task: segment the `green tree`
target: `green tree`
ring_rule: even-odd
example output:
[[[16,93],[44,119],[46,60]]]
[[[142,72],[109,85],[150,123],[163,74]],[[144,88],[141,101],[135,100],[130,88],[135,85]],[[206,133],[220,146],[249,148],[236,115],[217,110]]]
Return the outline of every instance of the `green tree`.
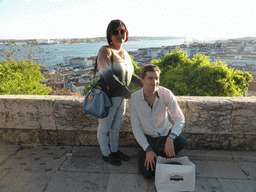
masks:
[[[41,84],[40,81],[44,79],[43,75],[40,71],[40,65],[35,63],[33,63],[30,61],[24,61],[22,60],[17,62],[14,60],[9,59],[11,60],[0,62],[0,95],[8,94],[19,95],[46,95],[50,93],[51,89],[45,85]]]
[[[161,60],[152,60],[151,63],[157,65],[161,71],[161,75],[164,76],[166,71],[177,68],[182,68],[190,65],[191,63],[191,61],[188,57],[185,51],[182,50],[178,48],[177,48],[170,54],[168,54],[160,59]]]
[[[141,69],[134,61],[132,56],[130,56],[134,69],[134,74],[139,77],[140,77],[140,73]],[[130,88],[130,92],[133,93],[141,88],[139,87],[138,87],[131,83]]]
[[[178,48],[176,48],[173,53],[167,55],[159,60],[152,60],[152,63],[156,64],[161,70],[161,85],[166,87],[172,90],[175,95],[192,96],[229,96],[233,97],[238,96],[243,96],[244,92],[246,91],[248,86],[248,82],[252,81],[252,75],[248,73],[237,70],[229,69],[227,64],[222,61],[211,62],[208,56],[199,54],[194,56],[192,60],[188,59],[186,53]]]
[[[91,88],[91,87],[96,85],[98,81],[98,78],[94,78],[96,79],[91,80],[91,84],[89,85],[85,85],[84,91],[83,93],[84,97],[87,93]]]
[[[70,95],[70,88],[65,87],[64,84],[68,81],[61,76],[61,72],[48,74],[45,74],[47,79],[46,81],[46,85],[41,85],[40,81],[44,80],[43,74],[39,71],[42,71],[45,67],[37,63],[43,63],[55,57],[50,53],[46,52],[35,42],[22,42],[25,44],[18,45],[14,42],[4,42],[4,44],[0,46],[0,59],[1,65],[7,64],[6,66],[2,66],[2,71],[7,65],[12,72],[17,75],[11,75],[12,78],[7,77],[8,73],[2,73],[3,76],[7,76],[4,79],[11,81],[5,83],[1,82],[1,86],[2,90],[1,94],[33,94],[44,95],[47,93],[54,95]],[[20,86],[22,87],[17,87],[16,91],[11,88],[3,88],[6,84]],[[38,85],[38,89],[33,89],[33,91],[27,87]],[[15,70],[19,64],[18,71]],[[27,83],[24,82],[27,80]],[[31,70],[31,72],[27,71]],[[24,77],[28,76],[28,78]]]
[[[140,73],[141,69],[134,61],[132,56],[130,56],[134,69],[134,74],[139,77],[140,77]]]

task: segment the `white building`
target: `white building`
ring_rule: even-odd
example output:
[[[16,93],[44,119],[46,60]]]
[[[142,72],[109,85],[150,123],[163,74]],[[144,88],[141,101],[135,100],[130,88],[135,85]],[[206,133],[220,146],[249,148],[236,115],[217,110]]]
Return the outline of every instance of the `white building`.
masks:
[[[71,56],[65,56],[67,57],[63,57],[63,65],[66,66],[70,65],[77,66],[86,66],[88,67],[93,65],[93,63],[90,59],[89,61],[86,57],[77,57],[75,58]]]
[[[74,57],[68,56],[64,57],[63,58],[63,64],[65,65],[69,65],[70,64],[70,60]]]
[[[91,60],[87,60],[87,64],[88,68],[89,66],[93,66],[93,61]]]
[[[71,92],[75,93],[79,93],[79,94],[83,95],[84,90],[85,86],[85,85],[89,85],[89,83],[72,83],[71,86]]]
[[[83,57],[78,57],[70,59],[70,64],[75,65],[87,65],[87,58]]]

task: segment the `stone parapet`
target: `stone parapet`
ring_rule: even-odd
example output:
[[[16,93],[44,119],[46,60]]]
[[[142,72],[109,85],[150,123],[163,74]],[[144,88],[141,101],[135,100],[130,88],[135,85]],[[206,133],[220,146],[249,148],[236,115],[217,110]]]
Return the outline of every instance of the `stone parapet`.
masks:
[[[97,134],[98,119],[91,116],[83,112],[83,97],[63,96],[42,96],[4,95],[0,97],[0,143],[19,144],[68,145],[98,145],[97,138]],[[189,142],[188,149],[213,149],[236,150],[256,150],[256,97],[194,97],[178,96],[177,99],[186,119],[186,123],[183,131],[188,138]],[[120,132],[120,146],[126,146],[137,147],[138,145],[132,133],[129,110],[127,106],[127,111]]]

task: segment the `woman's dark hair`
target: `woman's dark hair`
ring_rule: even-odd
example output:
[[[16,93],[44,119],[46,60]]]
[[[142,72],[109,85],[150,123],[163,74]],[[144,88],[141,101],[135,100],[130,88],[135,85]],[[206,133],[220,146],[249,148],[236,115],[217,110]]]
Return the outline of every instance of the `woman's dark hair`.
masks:
[[[124,42],[127,42],[129,38],[129,33],[127,29],[125,24],[120,20],[112,20],[109,24],[107,28],[107,40],[109,45],[112,44],[111,35],[113,31],[117,29],[120,25],[124,26],[127,32],[126,33],[126,38]]]

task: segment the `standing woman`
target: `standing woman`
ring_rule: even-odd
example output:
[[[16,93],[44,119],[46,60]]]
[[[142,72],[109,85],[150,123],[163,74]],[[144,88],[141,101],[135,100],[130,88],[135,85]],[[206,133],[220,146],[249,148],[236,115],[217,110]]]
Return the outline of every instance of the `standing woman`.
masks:
[[[97,136],[102,154],[103,154],[103,160],[111,164],[118,166],[122,164],[121,160],[122,161],[129,161],[129,157],[118,150],[118,145],[119,133],[125,112],[126,106],[126,99],[130,99],[131,94],[128,88],[131,82],[138,86],[142,86],[141,82],[139,78],[133,74],[134,70],[129,54],[124,50],[122,48],[123,43],[127,42],[129,38],[129,34],[127,29],[124,23],[120,20],[112,20],[109,24],[107,28],[107,40],[109,45],[101,47],[99,51],[97,59],[97,63],[99,71],[99,79],[103,79],[110,88],[110,96],[112,101],[113,107],[109,108],[109,113],[107,117],[99,120]],[[108,145],[107,134],[109,131],[109,137],[110,145]]]

